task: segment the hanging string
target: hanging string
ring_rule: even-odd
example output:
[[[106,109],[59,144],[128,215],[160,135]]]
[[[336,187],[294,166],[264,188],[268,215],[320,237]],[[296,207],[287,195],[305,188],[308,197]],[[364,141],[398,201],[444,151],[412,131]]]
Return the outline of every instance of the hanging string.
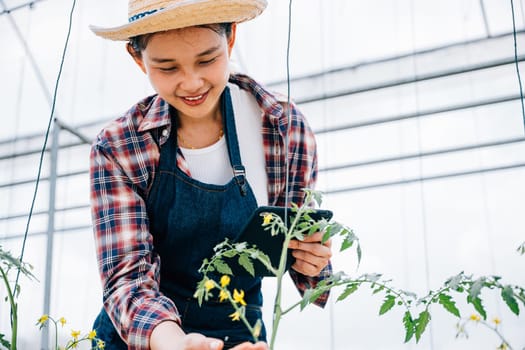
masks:
[[[522,112],[522,116],[524,128],[524,133],[525,131],[525,110],[523,90],[520,73],[518,60],[517,37],[516,29],[515,16],[514,5],[513,0],[510,1],[511,5],[512,19],[513,29],[514,51],[514,55],[516,71],[517,75],[518,82],[520,94],[521,108]]]
[[[289,0],[288,11],[288,31],[287,38],[286,61],[287,90],[287,128],[285,136],[285,167],[286,171],[285,178],[285,208],[288,208],[289,200],[289,195],[288,191],[289,183],[289,134],[291,127],[291,121],[290,94],[291,90],[290,83],[290,51],[291,35],[292,13],[292,0]],[[287,227],[288,223],[288,215],[285,215],[284,219],[285,227]]]
[[[430,267],[428,241],[428,234],[427,211],[425,189],[423,179],[423,162],[421,154],[422,152],[422,143],[421,118],[417,118],[416,124],[418,136],[417,138],[418,154],[418,168],[420,181],[418,180],[421,206],[421,213],[423,240],[423,248],[425,264],[425,273],[427,290],[430,290]],[[416,59],[415,20],[415,7],[414,0],[410,2],[411,8],[411,35],[413,48],[412,51],[412,59],[414,75],[414,81],[415,107],[416,113],[420,110],[419,87],[417,80],[418,70]],[[429,326],[430,349],[434,349],[434,330],[432,322]]]
[[[24,234],[20,257],[20,262],[23,262],[23,259],[26,245],[29,228],[34,208],[39,187],[44,157],[51,127],[54,117],[58,89],[67,50],[71,33],[74,11],[76,4],[76,0],[73,0],[69,16],[69,21],[68,30],[60,62],[59,70],[55,84],[50,115],[49,117],[43,145],[40,154],[37,176],[30,209]],[[20,273],[20,267],[17,272],[17,276],[15,282],[15,286],[18,285]]]

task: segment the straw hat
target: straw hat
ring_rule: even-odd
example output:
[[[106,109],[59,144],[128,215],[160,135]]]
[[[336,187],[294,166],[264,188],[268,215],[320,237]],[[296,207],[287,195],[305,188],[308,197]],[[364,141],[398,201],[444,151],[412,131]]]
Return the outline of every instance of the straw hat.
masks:
[[[266,0],[151,0],[129,0],[128,9],[128,23],[119,27],[106,28],[95,26],[90,26],[91,30],[97,35],[110,40],[127,40],[132,37],[139,35],[198,25],[217,23],[237,23],[249,20],[260,14],[265,8],[267,4]]]

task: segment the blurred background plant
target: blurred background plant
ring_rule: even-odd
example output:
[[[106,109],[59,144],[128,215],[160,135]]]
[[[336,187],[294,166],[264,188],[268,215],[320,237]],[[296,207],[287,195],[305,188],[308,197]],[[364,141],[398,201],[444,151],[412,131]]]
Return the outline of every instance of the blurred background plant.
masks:
[[[71,338],[63,347],[58,345],[58,324],[60,324],[63,328],[67,322],[64,317],[59,318],[58,320],[48,315],[42,315],[37,321],[36,325],[41,329],[44,327],[48,327],[51,323],[54,331],[54,350],[63,350],[74,349],[78,347],[80,343],[84,343],[93,344],[89,349],[94,349],[101,350],[105,348],[105,342],[97,338],[97,334],[95,330],[92,330],[87,333],[82,335],[81,331],[72,329],[70,334]]]
[[[21,290],[18,282],[18,275],[21,274],[32,280],[37,280],[35,276],[31,272],[33,268],[29,263],[20,261],[20,259],[13,257],[9,251],[5,251],[0,245],[0,272],[6,293],[5,300],[9,304],[10,317],[11,321],[10,326],[10,335],[5,335],[2,330],[0,333],[0,344],[4,349],[17,350],[18,326],[18,299]],[[63,327],[66,323],[66,319],[63,317],[56,319],[48,315],[43,315],[38,319],[36,324],[41,329],[52,324],[54,328],[54,350],[63,349],[65,350],[70,349],[77,348],[80,343],[87,341],[95,345],[89,348],[99,350],[104,349],[105,345],[103,341],[97,338],[96,331],[92,330],[84,335],[78,330],[71,330],[71,339],[62,347],[58,345],[58,323]],[[11,279],[15,273],[17,277],[14,281]]]
[[[0,272],[2,277],[2,281],[6,291],[5,301],[8,303],[10,311],[10,319],[11,333],[9,341],[4,334],[0,332],[0,344],[7,349],[16,350],[17,348],[18,322],[18,305],[17,300],[20,293],[20,286],[18,283],[18,277],[21,273],[28,278],[32,279],[36,279],[31,270],[34,268],[29,264],[25,262],[21,262],[18,258],[13,257],[9,251],[5,251],[0,245]],[[11,276],[14,271],[17,275],[15,281],[11,281]]]

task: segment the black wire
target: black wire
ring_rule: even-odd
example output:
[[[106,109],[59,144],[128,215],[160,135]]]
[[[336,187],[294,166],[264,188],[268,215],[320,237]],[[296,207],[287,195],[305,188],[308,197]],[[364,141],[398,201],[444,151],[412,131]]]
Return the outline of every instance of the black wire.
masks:
[[[511,6],[512,18],[513,28],[514,50],[515,65],[516,67],[517,77],[519,86],[520,94],[521,100],[520,98],[521,103],[522,115],[524,127],[524,132],[525,130],[525,110],[523,90],[520,73],[518,61],[518,51],[517,46],[516,29],[515,16],[514,5],[513,0],[511,0]]]
[[[67,35],[62,54],[59,70],[56,81],[54,91],[51,110],[45,135],[44,143],[40,155],[38,170],[33,196],[24,234],[21,252],[19,260],[20,260],[20,265],[17,272],[17,276],[15,282],[15,288],[18,284],[20,273],[20,269],[22,265],[25,249],[29,228],[35,204],[39,186],[41,176],[43,161],[51,127],[54,117],[53,119],[56,104],[57,94],[59,84],[62,72],[71,32],[72,29],[73,15],[76,4],[76,0],[73,1],[69,16],[69,25]]]

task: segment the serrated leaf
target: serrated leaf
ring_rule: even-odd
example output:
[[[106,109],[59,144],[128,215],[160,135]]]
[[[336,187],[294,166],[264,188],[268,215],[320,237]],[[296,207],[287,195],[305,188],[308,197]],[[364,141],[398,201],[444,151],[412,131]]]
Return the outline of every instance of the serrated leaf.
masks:
[[[380,308],[379,315],[382,315],[392,309],[395,304],[395,300],[396,300],[395,296],[391,295],[387,295],[383,303]]]
[[[462,282],[464,277],[464,273],[462,272],[457,275],[451,277],[447,280],[445,284],[450,288],[453,290],[457,291],[459,287],[461,282]]]
[[[344,292],[338,297],[337,301],[341,301],[345,299],[350,295],[356,291],[359,287],[359,285],[357,284],[350,284],[352,285],[347,285],[347,286]]]
[[[0,344],[6,348],[7,349],[11,349],[11,345],[9,341],[3,337],[5,337],[5,335],[4,334],[0,334]]]
[[[222,274],[232,275],[233,274],[231,269],[224,261],[220,260],[214,260],[213,264],[219,273]]]
[[[322,204],[322,193],[318,191],[311,191],[308,193],[310,193],[313,199],[317,204],[319,206],[323,205]]]
[[[473,282],[472,286],[469,289],[469,294],[472,299],[474,299],[478,297],[484,284],[486,280],[486,278],[485,277],[481,277],[479,278]]]
[[[231,258],[237,255],[238,254],[236,250],[235,249],[231,249],[227,251],[222,254],[222,256],[229,258]]]
[[[482,316],[485,321],[487,316],[485,309],[482,303],[482,301],[479,297],[474,299],[469,295],[467,298],[467,302],[473,305],[477,312]]]
[[[308,289],[304,292],[303,297],[300,303],[300,310],[302,311],[310,302],[310,297],[311,297],[313,293],[313,289]]]
[[[415,332],[415,325],[411,315],[409,311],[406,311],[403,318],[403,322],[405,329],[405,338],[404,342],[407,343],[413,336]]]
[[[372,294],[376,294],[382,291],[383,289],[384,291],[384,286],[380,286],[374,290]]]
[[[321,243],[323,244],[329,240],[331,236],[330,235],[330,228],[328,227],[325,231],[323,235]]]
[[[353,240],[348,237],[346,237],[343,241],[341,245],[340,252],[341,252],[347,249],[351,248],[354,242]]]
[[[360,264],[362,256],[362,252],[361,247],[359,243],[358,241],[356,250],[357,254],[358,262],[358,267]]]
[[[243,268],[251,274],[249,275],[255,276],[254,266],[252,262],[246,253],[244,253],[239,256],[238,262]]]
[[[501,292],[501,295],[503,299],[506,303],[507,305],[514,314],[519,315],[519,306],[514,295],[513,288],[509,285],[503,288]]]
[[[429,322],[431,317],[429,312],[426,309],[419,314],[418,320],[417,318],[415,322],[416,323],[415,328],[416,343],[420,341],[421,336],[424,332]]]
[[[440,304],[448,311],[452,314],[458,317],[459,318],[460,316],[461,318],[459,309],[456,306],[455,301],[452,300],[452,297],[446,294],[442,293],[441,295],[440,293],[438,299]]]

